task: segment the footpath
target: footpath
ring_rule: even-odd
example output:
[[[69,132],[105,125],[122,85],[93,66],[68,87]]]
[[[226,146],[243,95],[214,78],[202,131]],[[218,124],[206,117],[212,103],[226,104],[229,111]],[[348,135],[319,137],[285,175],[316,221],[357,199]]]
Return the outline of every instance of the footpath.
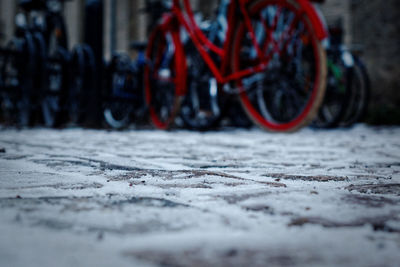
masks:
[[[352,129],[321,131],[307,129],[291,134],[273,134],[258,130],[228,130],[204,133],[185,131],[164,132],[147,130],[114,132],[78,129],[55,130],[39,129],[24,130],[0,129],[0,266],[247,266],[400,266],[400,128],[375,128],[359,125]]]

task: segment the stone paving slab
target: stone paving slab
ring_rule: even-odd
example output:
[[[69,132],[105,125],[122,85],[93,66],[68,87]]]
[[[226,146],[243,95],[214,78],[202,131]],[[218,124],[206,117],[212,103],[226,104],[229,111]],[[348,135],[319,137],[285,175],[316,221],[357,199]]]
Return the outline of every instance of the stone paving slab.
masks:
[[[185,131],[160,132],[147,130],[114,132],[77,129],[55,130],[40,129],[24,130],[0,129],[0,266],[339,266],[400,266],[400,128],[372,128],[360,125],[352,129],[321,131],[306,129],[294,134],[273,134],[257,130],[228,130],[204,133]]]

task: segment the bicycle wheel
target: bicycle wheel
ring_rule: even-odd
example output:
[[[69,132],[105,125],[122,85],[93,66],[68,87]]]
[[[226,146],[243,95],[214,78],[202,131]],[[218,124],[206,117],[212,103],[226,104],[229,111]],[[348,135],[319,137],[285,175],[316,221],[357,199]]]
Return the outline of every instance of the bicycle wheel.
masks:
[[[352,93],[351,82],[354,63],[348,64],[342,59],[346,57],[353,61],[352,56],[345,51],[335,51],[337,52],[328,53],[328,70],[327,87],[325,96],[316,118],[312,123],[312,126],[319,128],[333,128],[339,125],[349,108],[349,104]]]
[[[50,55],[47,61],[47,80],[48,78],[47,86],[42,94],[41,105],[43,118],[45,126],[50,127],[57,127],[61,125],[64,121],[64,110],[66,102],[68,85],[68,79],[67,81],[68,73],[68,52],[60,47]]]
[[[35,46],[31,34],[26,33],[18,37],[14,37],[8,44],[6,50],[8,51],[4,58],[2,69],[3,85],[3,100],[1,108],[2,108],[4,119],[7,123],[15,124],[18,126],[27,126],[31,124],[32,98],[34,76],[35,60]]]
[[[89,95],[88,94],[88,90],[93,87],[95,71],[95,61],[92,49],[86,45],[76,45],[72,51],[69,66],[69,84],[68,103],[67,105],[69,122],[77,125],[83,122],[86,114]]]
[[[263,62],[268,62],[266,69],[263,71],[238,80],[236,84],[240,92],[239,97],[243,107],[250,118],[259,126],[269,131],[294,131],[306,125],[315,117],[324,95],[326,79],[326,53],[318,39],[312,24],[310,20],[295,1],[287,0],[260,0],[251,5],[248,9],[254,34],[250,33],[245,22],[240,22],[237,28],[232,51],[233,70],[238,71],[257,66]],[[257,40],[262,55],[261,58],[254,44],[253,38]]]
[[[179,90],[181,90],[178,79],[182,78],[177,76],[178,68],[183,67],[185,63],[180,62],[177,56],[173,34],[160,25],[155,28],[151,35],[146,53],[147,61],[148,61],[144,69],[145,96],[149,111],[151,121],[154,126],[159,129],[167,129],[172,125],[180,107],[181,100],[181,96],[178,95]]]
[[[4,52],[2,48],[0,48],[0,122],[4,122],[4,117],[2,107],[4,100],[4,92],[5,94],[4,86],[3,69],[4,64],[6,56],[5,55],[5,50]]]
[[[135,86],[135,80],[134,73],[131,72],[131,60],[129,56],[125,54],[117,54],[119,55],[114,55],[107,69],[107,80],[106,82],[108,91],[107,96],[103,110],[104,119],[108,126],[115,129],[119,129],[126,128],[129,124],[131,120],[131,117],[135,109],[135,102],[134,104],[136,90],[139,86]]]
[[[47,45],[47,86],[43,92],[41,101],[42,113],[45,126],[50,127],[57,127],[64,123],[68,117],[66,109],[66,106],[68,98],[68,65],[70,56],[68,52],[68,47],[67,35],[64,21],[62,17],[53,13],[46,16],[46,28],[44,33],[44,37]]]
[[[23,54],[23,44],[19,39],[13,38],[7,45],[4,52],[2,60],[1,72],[2,82],[2,88],[1,95],[2,99],[1,106],[1,111],[3,119],[6,124],[12,124],[17,123],[18,113],[18,108],[17,100],[19,99],[19,95],[21,91],[21,87],[23,82],[22,77],[22,68],[21,70],[19,55]]]
[[[85,60],[84,49],[80,46],[75,46],[71,54],[71,57],[69,67],[70,71],[69,75],[70,79],[69,85],[68,106],[68,120],[74,124],[79,124],[83,116],[84,110],[83,111],[84,103],[84,99],[83,92],[85,84],[85,64],[86,66]]]
[[[46,89],[48,84],[47,73],[47,49],[44,37],[41,32],[36,32],[33,34],[33,38],[35,45],[36,51],[36,56],[35,60],[36,64],[34,72],[34,81],[33,79],[34,86],[34,90],[32,94],[32,101],[34,120],[41,119],[41,93]]]
[[[351,78],[351,95],[347,111],[342,121],[341,126],[348,127],[352,126],[355,123],[360,121],[367,112],[370,94],[370,81],[367,70],[365,65],[362,61],[358,56],[353,55],[354,61],[354,65],[353,72]]]

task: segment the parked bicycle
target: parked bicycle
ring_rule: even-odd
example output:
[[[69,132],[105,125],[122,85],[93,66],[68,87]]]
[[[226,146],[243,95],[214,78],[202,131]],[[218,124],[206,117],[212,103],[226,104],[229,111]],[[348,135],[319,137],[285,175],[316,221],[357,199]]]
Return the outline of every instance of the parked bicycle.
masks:
[[[9,41],[5,48],[1,50],[2,63],[1,68],[1,110],[3,118],[7,123],[15,124],[25,126],[30,123],[31,105],[33,86],[35,62],[36,56],[33,37],[26,27],[26,20],[24,16],[20,16],[16,15],[16,30],[15,35],[11,41]]]
[[[143,81],[145,65],[148,63],[146,59],[145,52],[147,46],[147,42],[131,42],[130,49],[134,50],[137,54],[136,60],[131,60],[130,56],[125,53],[114,53],[110,61],[106,67],[106,71],[103,98],[103,117],[107,126],[116,129],[120,129],[128,127],[133,122],[138,123],[146,121],[148,112],[144,96],[144,81]],[[149,0],[141,11],[148,14],[150,26],[156,25],[162,14],[170,8],[168,1],[154,0]]]
[[[2,111],[7,120],[14,122],[22,126],[32,124],[35,119],[35,114],[41,113],[45,125],[54,126],[60,123],[62,114],[62,108],[65,102],[65,96],[68,89],[67,81],[68,64],[67,37],[64,20],[61,13],[64,0],[19,0],[19,11],[16,17],[16,30],[15,35],[2,52],[4,59],[1,69],[2,77]]]
[[[351,90],[352,92],[347,111],[339,126],[347,127],[351,126],[355,123],[359,122],[363,119],[367,112],[369,103],[371,87],[367,68],[365,64],[362,60],[357,54],[358,53],[353,53],[354,64],[353,71],[353,75],[351,85]]]
[[[89,102],[91,98],[90,93],[90,89],[94,86],[96,77],[95,76],[96,67],[95,58],[92,48],[85,44],[79,44],[74,47],[71,53],[69,65],[69,71],[68,75],[69,79],[68,91],[66,103],[67,116],[66,121],[75,125],[79,125],[85,122],[87,114]]]
[[[364,64],[361,59],[346,47],[343,42],[343,37],[344,33],[342,27],[338,26],[330,27],[329,31],[330,35],[330,44],[328,50],[328,78],[327,89],[323,104],[320,109],[317,117],[313,123],[313,126],[321,128],[331,128],[339,126],[350,126],[361,119],[365,113],[368,105],[369,93],[369,78]]]
[[[188,65],[180,32],[184,29],[209,70],[216,81],[218,90],[222,89],[229,93],[238,94],[241,102],[249,117],[262,128],[275,131],[293,131],[307,124],[316,113],[324,93],[326,70],[326,58],[321,42],[326,37],[326,33],[312,5],[306,0],[291,1],[263,0],[254,1],[244,0],[229,1],[227,17],[228,25],[223,45],[219,46],[208,39],[196,23],[189,1],[183,0],[183,5],[177,0],[173,0],[170,12],[164,14],[163,20],[153,31],[146,54],[150,64],[145,66],[145,92],[152,122],[157,128],[166,129],[171,126],[179,110],[182,99],[187,94]],[[279,96],[273,95],[279,91]]]

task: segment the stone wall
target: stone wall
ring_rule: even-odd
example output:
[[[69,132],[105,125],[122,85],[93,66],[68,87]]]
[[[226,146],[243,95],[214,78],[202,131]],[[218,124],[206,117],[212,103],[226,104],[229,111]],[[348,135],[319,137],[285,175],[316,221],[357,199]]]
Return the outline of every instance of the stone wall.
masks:
[[[16,12],[16,1],[4,0],[0,0],[0,45],[4,45],[11,35],[13,34],[14,30],[14,15]]]
[[[69,46],[71,47],[74,45],[83,41],[83,34],[84,8],[84,0],[75,0],[73,1],[69,1],[65,3],[64,12],[67,28],[69,40]]]
[[[371,123],[396,123],[400,124],[400,23],[400,0],[353,0],[351,7],[352,19],[351,17],[352,32],[352,36],[354,43],[360,44],[364,47],[363,57],[367,64],[371,78],[372,92],[370,113],[368,118]]]
[[[344,28],[345,36],[344,40],[346,44],[350,44],[352,42],[351,27],[351,13],[350,4],[351,0],[327,0],[323,5],[319,5],[328,25],[335,25],[340,24]]]

